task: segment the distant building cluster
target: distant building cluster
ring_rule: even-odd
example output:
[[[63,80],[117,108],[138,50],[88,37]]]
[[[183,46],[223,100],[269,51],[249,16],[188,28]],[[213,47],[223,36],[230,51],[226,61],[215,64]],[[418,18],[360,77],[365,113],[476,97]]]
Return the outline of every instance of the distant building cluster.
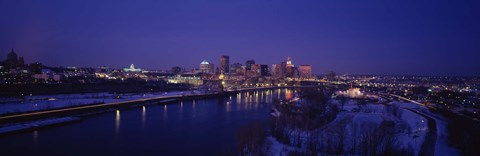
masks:
[[[213,74],[217,75],[222,74],[232,77],[241,76],[245,78],[262,77],[284,78],[304,80],[307,79],[313,79],[312,66],[310,65],[300,65],[299,67],[295,67],[290,57],[288,57],[286,61],[284,61],[279,64],[273,64],[269,66],[265,64],[259,64],[254,61],[256,60],[247,60],[244,65],[240,63],[236,63],[230,64],[230,57],[224,55],[220,57],[220,67],[214,72],[214,65],[205,60],[200,63],[199,70],[194,70],[194,73]]]
[[[116,69],[105,66],[101,66],[96,68],[82,67],[48,67],[39,63],[25,64],[23,57],[18,57],[17,53],[12,49],[5,60],[0,63],[0,84],[51,84],[74,83],[91,83],[120,82],[132,80],[151,81],[163,81],[174,84],[188,84],[195,88],[201,88],[209,90],[218,90],[220,85],[221,89],[232,90],[245,87],[254,87],[277,86],[291,85],[296,81],[316,81],[315,77],[312,71],[312,65],[305,65],[295,66],[290,57],[278,64],[268,65],[259,63],[254,60],[246,60],[245,64],[239,63],[231,63],[230,56],[224,55],[220,56],[219,62],[219,66],[215,67],[213,63],[206,60],[200,61],[198,68],[187,70],[179,66],[172,67],[170,70],[148,70],[137,67],[133,64],[124,68]]]
[[[218,68],[207,60],[200,61],[196,68],[188,70],[179,66],[173,67],[169,70],[150,70],[139,68],[132,64],[124,68],[118,69],[102,66],[94,68],[86,67],[49,67],[36,62],[29,64],[12,49],[4,60],[0,62],[0,85],[33,84],[104,84],[108,83],[115,84],[132,82],[142,84],[165,87],[165,86],[194,89],[213,91],[235,90],[244,88],[261,87],[307,85],[327,85],[350,86],[348,90],[338,91],[337,95],[353,98],[360,98],[369,93],[375,93],[392,94],[416,100],[425,104],[447,109],[466,115],[475,117],[480,119],[480,77],[443,77],[399,76],[355,75],[337,75],[333,70],[322,76],[316,76],[312,71],[312,65],[295,65],[293,59],[289,57],[271,66],[257,62],[253,59],[245,60],[244,64],[237,62],[231,64],[231,57],[224,55],[220,56]]]

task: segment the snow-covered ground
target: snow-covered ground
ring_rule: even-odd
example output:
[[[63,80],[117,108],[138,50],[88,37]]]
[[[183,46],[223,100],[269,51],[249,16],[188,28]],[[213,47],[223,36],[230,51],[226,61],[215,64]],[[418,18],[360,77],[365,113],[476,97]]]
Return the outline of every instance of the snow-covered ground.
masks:
[[[443,117],[439,115],[435,114],[431,112],[426,108],[417,104],[408,102],[392,102],[392,104],[394,104],[402,108],[408,108],[416,110],[424,115],[425,115],[434,119],[436,124],[437,133],[437,137],[435,145],[435,155],[444,156],[460,155],[460,151],[457,149],[448,146],[447,139],[448,138],[447,123]]]
[[[0,98],[0,115],[5,114],[27,112],[59,108],[102,103],[109,103],[125,101],[147,98],[151,98],[164,96],[181,95],[191,95],[202,94],[202,92],[196,90],[194,91],[185,91],[163,92],[139,93],[114,94],[102,92],[102,93],[69,94],[42,95],[25,96],[25,99],[5,98]]]
[[[358,111],[358,106],[355,105],[353,101],[349,101],[343,108],[347,111],[340,114],[346,114],[337,116],[340,117],[344,117],[344,120],[350,120],[347,122],[340,123],[335,123],[336,128],[332,128],[332,133],[339,129],[345,129],[347,134],[345,140],[346,146],[345,144],[346,151],[351,150],[353,147],[352,143],[355,136],[358,140],[359,135],[366,129],[373,127],[379,127],[383,121],[393,121],[395,124],[395,135],[396,135],[399,147],[406,149],[410,146],[413,147],[416,156],[420,150],[423,143],[428,130],[427,124],[427,120],[421,116],[417,114],[405,110],[401,110],[401,116],[397,117],[387,112],[386,107],[380,104],[367,104],[363,110]],[[342,121],[340,120],[335,120],[334,122]],[[329,135],[327,131],[325,136]]]
[[[296,151],[302,151],[301,149],[294,147],[283,144],[279,142],[279,141],[272,137],[267,137],[266,141],[269,143],[266,143],[270,146],[267,154],[271,156],[284,156],[288,155],[289,152]]]
[[[381,126],[386,120],[394,123],[395,136],[397,139],[397,147],[404,149],[412,148],[415,156],[419,154],[419,153],[428,131],[428,122],[424,117],[404,109],[400,109],[402,113],[401,116],[396,116],[388,112],[385,105],[379,104],[368,104],[359,109],[355,102],[351,100],[346,103],[343,107],[345,111],[338,114],[335,120],[328,124],[316,130],[315,133],[319,134],[319,141],[325,148],[329,144],[336,144],[340,140],[338,137],[343,134],[345,138],[343,139],[344,147],[344,154],[349,155],[355,155],[359,153],[354,152],[354,144],[359,145],[361,136],[367,130],[371,130]],[[269,150],[269,154],[274,155],[285,155],[290,151],[301,151],[303,149],[283,144],[270,137],[266,139],[272,144]],[[307,137],[302,135],[302,138]],[[333,102],[338,104],[335,100]],[[357,146],[357,152],[359,150]]]

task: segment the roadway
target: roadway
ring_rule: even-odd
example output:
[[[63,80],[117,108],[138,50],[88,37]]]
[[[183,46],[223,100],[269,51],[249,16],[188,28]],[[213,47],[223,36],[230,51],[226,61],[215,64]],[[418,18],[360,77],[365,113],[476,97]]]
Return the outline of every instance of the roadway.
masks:
[[[427,119],[427,121],[428,131],[421,149],[419,152],[419,155],[435,155],[437,141],[438,133],[436,120],[431,116],[420,111],[409,108],[403,107],[399,105],[400,108],[410,111],[413,113],[417,114]],[[393,101],[393,100],[386,96],[392,96],[396,98],[410,102],[426,108],[427,108],[427,106],[421,103],[407,98],[392,94],[383,94],[378,96],[388,100]]]

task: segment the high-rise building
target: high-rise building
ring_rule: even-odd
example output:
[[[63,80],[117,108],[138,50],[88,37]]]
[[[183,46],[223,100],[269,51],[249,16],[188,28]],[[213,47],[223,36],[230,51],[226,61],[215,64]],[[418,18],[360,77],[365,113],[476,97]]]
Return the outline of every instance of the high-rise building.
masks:
[[[279,76],[280,74],[280,65],[278,64],[272,64],[271,67],[271,73],[273,77],[277,77],[277,78],[281,76]]]
[[[268,76],[269,74],[269,69],[268,65],[260,65],[260,75],[263,76]]]
[[[260,74],[260,64],[254,64],[252,65],[251,66],[251,71],[253,71],[257,74]]]
[[[208,67],[209,73],[214,73],[214,64],[213,63],[209,63]]]
[[[208,62],[205,60],[201,62],[200,65],[200,72],[205,73],[213,73],[214,71],[214,64],[212,64]]]
[[[254,60],[247,60],[246,63],[246,70],[252,70],[252,65],[256,63],[255,62]]]
[[[235,64],[231,64],[230,67],[230,72],[236,74],[241,74],[243,72],[242,65],[243,64],[237,63],[233,63]]]
[[[295,71],[296,73],[294,65],[292,62],[292,61],[290,57],[288,57],[286,63],[286,77],[294,77],[295,75]]]
[[[313,74],[312,76],[312,66],[310,65],[300,65],[298,69],[299,71],[299,77],[305,79],[307,79],[312,78]]]
[[[223,55],[220,58],[220,73],[228,73],[230,72],[229,67],[230,66],[229,61],[229,56]]]
[[[286,62],[286,66],[289,67],[294,67],[294,63],[293,65],[292,61],[290,57],[288,57]]]
[[[284,62],[281,62],[280,67],[280,77],[284,78],[285,76],[286,78],[286,74],[287,70],[286,61],[282,61]]]

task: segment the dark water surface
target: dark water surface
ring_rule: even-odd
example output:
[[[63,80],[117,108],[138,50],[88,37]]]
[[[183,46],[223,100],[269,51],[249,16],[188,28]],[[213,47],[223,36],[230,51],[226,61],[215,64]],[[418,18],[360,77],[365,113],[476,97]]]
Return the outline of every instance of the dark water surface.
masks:
[[[275,89],[277,90],[256,91],[241,93],[224,98],[216,98],[189,100],[167,105],[156,105],[116,111],[94,115],[87,117],[81,122],[14,135],[0,138],[0,155],[217,155],[236,152],[235,137],[235,130],[254,121],[268,121],[270,117],[270,106],[272,99],[277,98],[281,99],[292,96],[293,91],[286,89]]]

